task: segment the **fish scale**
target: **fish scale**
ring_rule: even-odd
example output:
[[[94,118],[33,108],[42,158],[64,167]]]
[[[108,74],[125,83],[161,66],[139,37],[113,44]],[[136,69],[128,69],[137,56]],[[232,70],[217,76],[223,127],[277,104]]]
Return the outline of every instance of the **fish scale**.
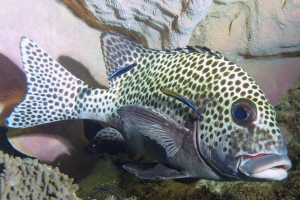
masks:
[[[166,149],[167,155],[166,162],[173,162],[172,158],[182,147],[171,139],[180,137],[159,129],[163,137],[154,133],[150,133],[147,123],[136,124],[139,119],[125,113],[126,106],[137,105],[127,112],[134,115],[140,112],[151,112],[147,115],[139,114],[141,120],[145,120],[149,123],[158,123],[157,127],[176,127],[171,130],[186,132],[190,130],[197,147],[198,155],[201,161],[205,160],[205,166],[227,176],[232,177],[238,173],[237,166],[243,161],[245,154],[249,157],[273,154],[286,156],[287,152],[284,141],[277,124],[275,111],[263,92],[251,77],[241,68],[227,59],[218,52],[199,47],[189,47],[182,49],[163,51],[149,49],[127,39],[111,33],[103,33],[101,37],[102,49],[109,79],[109,90],[104,90],[90,87],[68,72],[32,41],[26,38],[21,40],[21,49],[24,68],[28,82],[28,92],[22,102],[18,105],[7,119],[6,124],[11,127],[27,127],[67,119],[88,119],[99,120],[111,124],[114,128],[119,129],[128,140],[130,133],[126,133],[127,129],[136,134],[141,134],[155,141]],[[149,120],[156,117],[166,122],[159,125],[161,121]],[[200,119],[194,109],[201,114]],[[242,121],[246,119],[251,121]]]
[[[233,102],[239,98],[244,97],[253,100],[256,104],[259,110],[263,110],[271,117],[264,117],[264,113],[259,112],[258,118],[254,123],[263,121],[261,127],[266,135],[272,133],[272,140],[277,141],[279,136],[281,146],[282,140],[277,124],[272,127],[265,126],[275,120],[276,115],[273,107],[269,102],[262,91],[248,74],[239,67],[226,59],[225,57],[210,53],[202,54],[202,52],[166,52],[151,50],[146,51],[142,49],[136,52],[143,52],[143,55],[138,56],[137,67],[124,75],[116,78],[113,83],[120,86],[118,90],[120,100],[118,105],[130,104],[142,104],[166,112],[173,117],[180,123],[184,123],[188,118],[190,111],[189,107],[180,102],[174,101],[171,103],[170,97],[165,97],[160,88],[167,87],[182,93],[186,97],[193,100],[195,105],[207,116],[201,121],[200,130],[209,132],[209,134],[203,132],[200,137],[205,145],[209,149],[215,148],[219,143],[223,141],[223,151],[230,151],[228,137],[237,125],[233,121],[230,110],[232,101]],[[231,152],[239,150],[240,154],[257,152],[256,148],[245,146],[249,143],[247,140],[247,144],[238,144],[235,149],[231,148]],[[269,145],[269,138],[262,136],[259,141],[261,145],[259,145],[260,151],[267,150],[274,148],[273,144]],[[140,86],[142,85],[148,89],[140,93]],[[170,65],[165,65],[165,59],[171,60]],[[114,48],[119,49],[118,45],[123,41],[120,39]],[[192,60],[197,64],[193,65],[185,60]],[[108,55],[105,63],[111,63]],[[123,60],[125,65],[129,63],[127,60]],[[179,74],[179,80],[174,78]],[[130,45],[134,46],[137,44],[133,43]],[[196,89],[192,90],[194,84]],[[207,103],[203,107],[203,102]],[[129,45],[127,40],[125,44]],[[217,125],[218,128],[212,127]],[[122,80],[122,87],[120,81],[120,80]],[[215,132],[211,132],[213,128]],[[242,136],[247,138],[247,135]],[[268,144],[265,147],[264,143]],[[244,128],[247,134],[246,128]]]

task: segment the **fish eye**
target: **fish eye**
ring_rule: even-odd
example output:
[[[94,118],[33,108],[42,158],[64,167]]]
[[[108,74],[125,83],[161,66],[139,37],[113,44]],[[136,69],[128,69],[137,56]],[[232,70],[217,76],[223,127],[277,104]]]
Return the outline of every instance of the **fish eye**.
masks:
[[[245,125],[252,122],[256,119],[256,115],[257,113],[255,104],[251,101],[247,99],[242,98],[233,103],[231,110],[231,113],[233,117],[235,122],[241,125]]]

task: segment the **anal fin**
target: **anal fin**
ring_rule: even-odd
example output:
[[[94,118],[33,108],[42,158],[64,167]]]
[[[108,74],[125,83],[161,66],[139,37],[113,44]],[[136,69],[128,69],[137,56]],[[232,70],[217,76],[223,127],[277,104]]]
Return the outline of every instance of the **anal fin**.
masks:
[[[132,173],[138,177],[144,179],[160,179],[165,180],[176,179],[189,178],[189,176],[183,173],[178,170],[171,168],[168,167],[159,163],[149,163],[145,164],[128,164],[123,166],[124,169],[129,172]]]

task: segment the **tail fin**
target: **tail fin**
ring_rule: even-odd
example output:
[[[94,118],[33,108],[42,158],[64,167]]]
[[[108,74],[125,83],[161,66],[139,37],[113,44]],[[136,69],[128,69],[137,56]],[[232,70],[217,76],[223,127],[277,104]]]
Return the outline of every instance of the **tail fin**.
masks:
[[[62,120],[78,118],[78,111],[76,111],[76,97],[78,93],[83,91],[89,87],[82,82],[82,81],[71,74],[44,51],[36,44],[28,38],[23,37],[21,40],[20,46],[24,68],[26,75],[28,84],[27,93],[23,101],[17,106],[6,120],[6,124],[10,127],[21,128],[33,126]]]

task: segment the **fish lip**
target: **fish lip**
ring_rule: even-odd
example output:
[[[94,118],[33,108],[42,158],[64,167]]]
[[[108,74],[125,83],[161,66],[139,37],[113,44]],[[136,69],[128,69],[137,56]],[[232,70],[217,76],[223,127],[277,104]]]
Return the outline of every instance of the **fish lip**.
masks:
[[[269,180],[276,181],[280,181],[288,177],[287,171],[291,168],[292,165],[290,160],[287,155],[269,154],[259,154],[254,156],[244,155],[240,156],[240,158],[238,166],[238,171],[251,179]]]

